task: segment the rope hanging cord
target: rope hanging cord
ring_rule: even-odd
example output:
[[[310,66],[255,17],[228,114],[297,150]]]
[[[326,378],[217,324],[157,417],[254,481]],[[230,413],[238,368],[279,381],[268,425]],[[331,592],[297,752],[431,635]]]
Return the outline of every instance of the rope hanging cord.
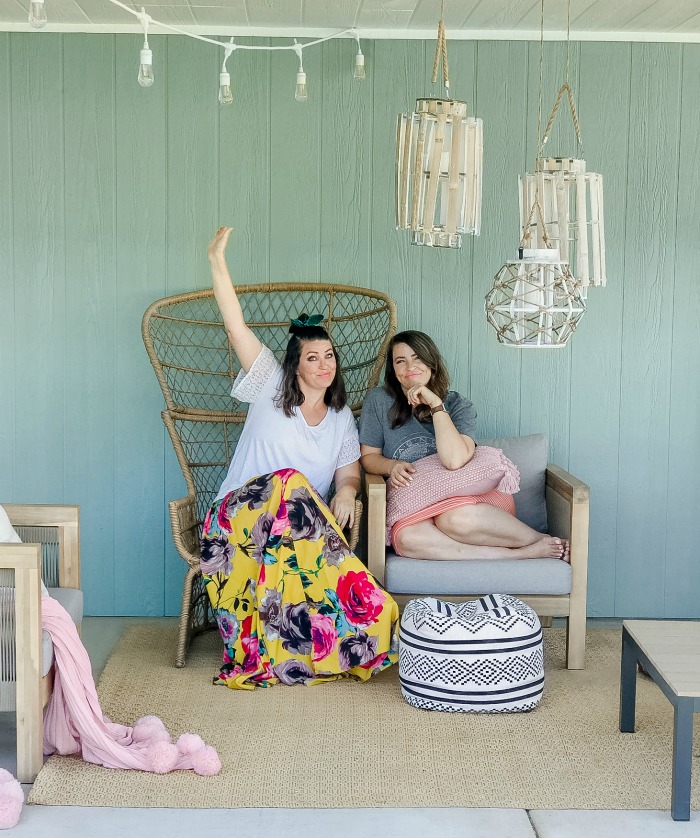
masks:
[[[568,93],[568,99],[570,110],[578,144],[582,143],[580,126],[571,88],[567,81],[560,87],[546,128],[543,136],[541,145],[544,146],[549,138],[557,112],[559,108],[564,92]]]
[[[527,221],[523,229],[523,235],[519,245],[520,249],[526,247],[528,241],[531,237],[531,227],[536,211],[538,216],[539,221],[542,231],[542,238],[545,245],[548,249],[550,246],[550,240],[548,236],[544,220],[542,208],[539,199],[537,195],[533,204]]]
[[[449,97],[449,74],[447,54],[447,40],[444,22],[441,15],[438,25],[437,41],[433,67],[432,80],[433,85],[437,82],[438,70],[440,60],[442,57],[443,80],[447,96]]]

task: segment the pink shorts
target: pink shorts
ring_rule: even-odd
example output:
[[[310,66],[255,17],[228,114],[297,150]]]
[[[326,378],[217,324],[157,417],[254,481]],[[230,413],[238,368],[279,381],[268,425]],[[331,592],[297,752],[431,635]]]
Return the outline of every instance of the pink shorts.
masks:
[[[448,498],[433,504],[396,522],[391,529],[391,545],[396,555],[401,555],[396,546],[396,537],[402,529],[433,518],[448,511],[467,505],[474,505],[482,503],[486,503],[501,509],[515,516],[515,506],[513,495],[504,493],[495,489],[482,495],[474,496],[454,497]]]

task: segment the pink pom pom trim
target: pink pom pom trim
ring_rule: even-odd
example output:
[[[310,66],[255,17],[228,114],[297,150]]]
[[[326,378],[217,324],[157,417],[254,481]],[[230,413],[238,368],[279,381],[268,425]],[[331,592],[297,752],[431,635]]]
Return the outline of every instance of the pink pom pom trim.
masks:
[[[157,716],[153,715],[148,715],[138,719],[134,724],[134,727],[138,726],[145,723],[152,723],[160,727],[165,728],[165,726],[161,719]]]
[[[152,771],[158,773],[165,774],[175,769],[180,755],[176,746],[163,740],[150,745],[147,751],[148,760]]]
[[[206,746],[201,749],[191,754],[192,767],[195,773],[204,776],[212,776],[218,774],[221,769],[221,762],[217,752],[212,746]]]
[[[24,795],[20,784],[11,773],[4,769],[0,769],[0,829],[8,829],[13,827],[18,823],[21,813],[24,801]]]
[[[176,744],[180,753],[184,755],[190,754],[205,747],[205,744],[201,737],[197,734],[191,733],[183,733],[178,739]]]
[[[151,721],[139,723],[133,728],[132,735],[133,742],[149,742],[153,743],[162,741],[170,743],[172,741],[170,735],[162,724],[157,725]]]

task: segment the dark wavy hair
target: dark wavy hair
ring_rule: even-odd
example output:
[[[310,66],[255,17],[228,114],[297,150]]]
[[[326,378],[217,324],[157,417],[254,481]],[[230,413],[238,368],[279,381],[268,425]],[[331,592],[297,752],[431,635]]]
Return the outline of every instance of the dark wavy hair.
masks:
[[[388,347],[385,366],[384,389],[392,396],[394,401],[389,413],[390,424],[392,429],[403,426],[413,414],[420,422],[433,423],[430,408],[426,405],[420,405],[415,408],[411,407],[397,378],[393,365],[393,349],[399,343],[407,344],[424,364],[432,371],[427,387],[444,401],[449,389],[449,375],[444,361],[434,341],[425,333],[408,329],[393,336]]]
[[[347,402],[347,394],[340,366],[339,354],[326,329],[319,325],[303,326],[292,324],[289,330],[290,336],[282,366],[283,370],[283,376],[280,390],[274,402],[277,407],[282,409],[287,418],[293,416],[294,408],[304,404],[304,395],[299,385],[297,375],[303,343],[310,341],[327,340],[331,343],[337,365],[334,378],[324,394],[324,403],[336,411],[342,410]]]

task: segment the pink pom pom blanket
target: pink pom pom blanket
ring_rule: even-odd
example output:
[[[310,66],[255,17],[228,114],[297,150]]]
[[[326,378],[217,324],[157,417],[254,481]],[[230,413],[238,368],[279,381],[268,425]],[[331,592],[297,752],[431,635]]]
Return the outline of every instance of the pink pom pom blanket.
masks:
[[[173,743],[159,718],[152,716],[141,719],[134,728],[114,723],[102,714],[93,678],[89,656],[68,613],[54,598],[42,596],[42,627],[51,634],[55,659],[54,689],[44,716],[44,754],[81,754],[85,761],[111,768],[132,769],[162,773],[166,770],[191,769],[201,774],[216,774],[220,768],[220,762],[215,751],[201,743],[201,748],[192,752],[189,740],[183,748]],[[163,743],[167,743],[169,752],[163,757]]]

